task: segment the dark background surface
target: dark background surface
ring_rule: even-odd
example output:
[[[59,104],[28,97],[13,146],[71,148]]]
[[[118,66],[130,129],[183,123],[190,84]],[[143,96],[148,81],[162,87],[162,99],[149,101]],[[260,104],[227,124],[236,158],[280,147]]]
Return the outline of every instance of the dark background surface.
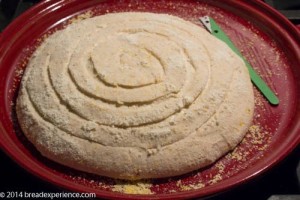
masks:
[[[229,200],[233,199],[254,200],[276,200],[280,199],[289,200],[300,200],[300,147],[290,154],[285,160],[268,172],[247,183],[232,190],[209,198],[211,200]],[[5,152],[0,151],[0,192],[62,192],[64,190],[43,181],[29,173],[19,166],[4,153]],[[37,0],[0,0],[0,30],[4,29],[9,23],[12,20],[21,13],[39,1]],[[264,0],[269,4],[279,10],[291,20],[295,24],[300,24],[300,0]]]

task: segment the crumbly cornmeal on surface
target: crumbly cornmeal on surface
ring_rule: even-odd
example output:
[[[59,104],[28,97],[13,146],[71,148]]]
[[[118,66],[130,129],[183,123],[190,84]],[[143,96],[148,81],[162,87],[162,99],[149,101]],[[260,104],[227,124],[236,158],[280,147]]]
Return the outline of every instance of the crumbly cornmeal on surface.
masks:
[[[87,172],[119,179],[131,179],[161,178],[184,174],[210,164],[232,149],[242,140],[252,121],[254,106],[254,96],[249,75],[244,63],[226,44],[210,35],[207,31],[192,23],[171,15],[163,14],[129,12],[103,15],[79,21],[49,36],[37,49],[30,60],[23,77],[17,101],[17,116],[22,129],[26,136],[45,157],[67,166]]]
[[[112,186],[112,191],[117,192],[128,194],[153,194],[153,193],[150,188],[152,187],[152,184],[148,181],[139,181],[141,180],[132,182],[120,181],[116,183],[116,184]]]
[[[198,183],[184,184],[183,185],[181,179],[180,181],[179,179],[176,183],[176,185],[179,189],[181,191],[187,191],[199,189],[205,187],[205,184],[201,183],[202,182]]]

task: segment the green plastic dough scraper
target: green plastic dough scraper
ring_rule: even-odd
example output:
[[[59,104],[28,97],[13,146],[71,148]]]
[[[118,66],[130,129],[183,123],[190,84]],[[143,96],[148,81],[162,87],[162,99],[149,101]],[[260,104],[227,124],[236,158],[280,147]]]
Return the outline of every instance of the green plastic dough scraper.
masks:
[[[253,83],[261,92],[269,102],[273,105],[277,105],[279,104],[279,100],[277,96],[275,94],[255,71],[248,61],[246,60],[238,49],[224,32],[213,19],[207,16],[206,16],[199,18],[202,23],[210,33],[227,44],[233,51],[243,59],[249,71],[250,76]]]

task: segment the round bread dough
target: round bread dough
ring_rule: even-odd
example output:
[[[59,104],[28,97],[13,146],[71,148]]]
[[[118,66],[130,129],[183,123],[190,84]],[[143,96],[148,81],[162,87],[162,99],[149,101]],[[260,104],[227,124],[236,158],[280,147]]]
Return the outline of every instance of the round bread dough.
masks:
[[[72,24],[48,37],[36,51],[31,58],[23,78],[17,101],[17,115],[22,129],[27,137],[44,156],[69,167],[96,174],[115,178],[126,179],[160,178],[184,174],[208,165],[214,162],[237,145],[241,141],[252,122],[254,106],[254,95],[248,71],[244,63],[226,44],[212,36],[205,30],[194,24],[174,16],[163,14],[130,12],[101,15]]]

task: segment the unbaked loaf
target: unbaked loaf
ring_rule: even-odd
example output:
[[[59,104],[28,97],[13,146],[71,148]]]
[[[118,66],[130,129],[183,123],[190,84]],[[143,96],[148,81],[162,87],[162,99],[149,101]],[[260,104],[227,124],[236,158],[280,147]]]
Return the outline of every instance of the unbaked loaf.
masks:
[[[192,23],[171,15],[163,14],[130,12],[101,15],[72,24],[48,37],[37,49],[30,60],[23,77],[17,101],[17,114],[19,122],[24,133],[42,155],[63,165],[83,171],[114,178],[127,179],[160,178],[184,174],[211,164],[232,149],[241,141],[252,122],[254,106],[254,95],[248,71],[244,63],[226,44],[212,36],[204,29]]]

